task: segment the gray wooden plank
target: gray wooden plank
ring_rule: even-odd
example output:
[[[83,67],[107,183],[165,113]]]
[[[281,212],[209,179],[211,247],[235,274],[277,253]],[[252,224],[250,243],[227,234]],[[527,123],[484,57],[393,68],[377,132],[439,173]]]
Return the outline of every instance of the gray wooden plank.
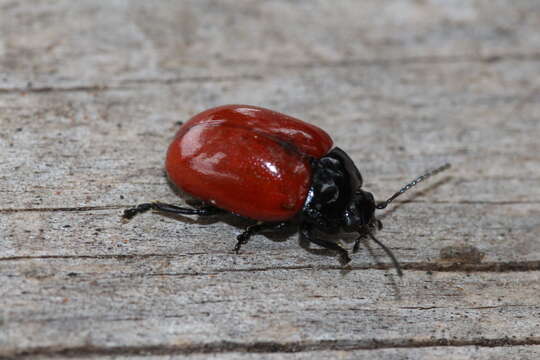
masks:
[[[518,59],[529,58],[537,59],[540,42],[537,37],[539,4],[536,0],[504,1],[485,0],[446,2],[395,1],[382,3],[375,0],[358,2],[348,0],[332,3],[323,0],[288,2],[213,1],[209,0],[161,1],[159,5],[141,0],[124,1],[114,0],[101,3],[85,0],[74,3],[68,0],[34,2],[28,5],[12,0],[1,0],[0,5],[0,30],[2,34],[0,72],[4,74],[4,88],[26,87],[29,81],[36,88],[113,85],[123,81],[160,81],[164,79],[255,75],[259,73],[259,66],[304,66],[350,63],[438,61],[492,61],[505,56]]]
[[[3,288],[5,341],[3,350],[8,353],[17,349],[82,347],[89,344],[98,348],[121,346],[139,348],[183,344],[187,346],[218,346],[222,343],[258,344],[317,344],[329,339],[343,341],[343,346],[357,342],[361,348],[380,341],[389,345],[426,341],[434,347],[440,340],[474,344],[493,339],[500,342],[507,338],[535,343],[540,322],[537,317],[539,309],[536,299],[539,289],[539,272],[482,274],[409,272],[402,282],[372,270],[346,272],[340,269],[267,269],[243,271],[225,269],[203,273],[186,270],[184,259],[162,258],[155,261],[77,259],[24,260],[2,264]],[[48,336],[40,335],[45,327]]]
[[[39,358],[129,358],[151,355],[156,358],[360,358],[537,358],[539,351],[540,197],[539,178],[540,122],[539,3],[533,0],[449,2],[397,1],[329,2],[321,1],[271,2],[193,1],[148,3],[143,1],[37,1],[30,3],[0,0],[0,305],[0,356]],[[237,255],[230,253],[234,237],[247,222],[230,216],[199,222],[192,218],[174,219],[147,214],[125,224],[118,219],[124,206],[155,199],[181,202],[167,184],[162,170],[164,152],[180,121],[210,106],[239,102],[265,106],[305,119],[328,130],[361,168],[368,189],[381,199],[427,168],[451,160],[453,169],[400,201],[381,215],[386,228],[378,236],[395,252],[406,272],[399,280],[381,249],[362,247],[349,268],[342,268],[331,252],[303,249],[292,232],[281,236],[257,236]]]
[[[431,200],[539,202],[538,187],[532,186],[539,177],[537,154],[540,146],[536,140],[540,133],[537,123],[538,97],[534,91],[540,84],[538,63],[519,64],[520,74],[512,74],[518,66],[512,61],[494,65],[444,65],[419,66],[386,67],[367,72],[361,69],[313,69],[298,77],[287,71],[266,77],[266,81],[233,81],[229,83],[198,82],[89,93],[69,93],[5,94],[0,97],[3,129],[0,146],[6,156],[1,164],[2,178],[10,188],[1,192],[3,208],[48,207],[64,207],[58,192],[64,193],[72,206],[99,206],[118,202],[120,195],[131,201],[139,201],[150,186],[158,198],[167,194],[162,173],[164,152],[177,127],[176,121],[184,121],[197,112],[219,104],[239,102],[264,105],[302,118],[329,130],[338,145],[348,151],[364,173],[367,186],[377,194],[388,194],[425,169],[449,160],[455,165],[450,174],[457,179],[455,186],[444,185],[431,196]],[[465,92],[462,78],[489,70],[493,85],[480,94],[477,90]],[[32,194],[33,187],[48,186],[51,191],[40,191],[39,198]],[[441,74],[442,78],[432,79],[433,74]],[[415,78],[414,83],[407,83],[406,78]],[[514,166],[517,157],[522,166]],[[383,190],[380,185],[389,181]]]

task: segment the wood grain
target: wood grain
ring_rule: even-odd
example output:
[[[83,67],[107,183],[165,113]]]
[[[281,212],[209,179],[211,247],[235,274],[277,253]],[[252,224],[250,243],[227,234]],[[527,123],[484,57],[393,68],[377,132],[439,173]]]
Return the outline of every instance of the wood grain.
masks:
[[[121,358],[326,359],[538,358],[540,351],[540,73],[540,4],[535,0],[447,2],[413,1],[195,1],[47,1],[23,2],[0,0],[0,347],[0,358]],[[228,103],[244,103],[268,107],[306,120],[329,131],[338,145],[349,153],[363,173],[366,188],[381,200],[426,169],[450,161],[454,168],[399,201],[380,215],[385,227],[377,236],[394,251],[406,272],[403,278],[396,277],[391,263],[377,246],[363,246],[348,268],[342,268],[334,253],[300,244],[294,232],[256,236],[237,256],[231,252],[235,237],[249,222],[230,216],[202,220],[145,214],[126,224],[119,219],[123,208],[146,200],[183,203],[168,185],[163,172],[164,152],[180,122],[205,108]]]

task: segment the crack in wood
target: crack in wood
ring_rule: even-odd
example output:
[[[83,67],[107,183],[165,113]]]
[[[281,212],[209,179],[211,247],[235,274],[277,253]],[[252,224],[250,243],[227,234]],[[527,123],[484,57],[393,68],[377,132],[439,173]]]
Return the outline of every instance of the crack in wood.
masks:
[[[467,307],[445,306],[411,306],[401,307],[398,309],[409,310],[429,310],[448,309],[452,308],[452,309],[475,310],[486,310],[497,309],[516,308],[523,307],[527,308],[531,307],[536,308],[540,306],[540,304],[504,304],[502,305],[485,306],[471,307]]]
[[[127,208],[133,205],[103,205],[101,206],[93,206],[71,207],[56,207],[34,208],[0,208],[0,213],[6,213],[29,212],[59,212],[63,211],[68,212],[75,212],[94,211],[99,210],[122,209]]]
[[[29,349],[22,349],[0,352],[0,356],[9,359],[20,359],[41,356],[52,357],[79,358],[99,356],[176,355],[207,354],[220,354],[237,352],[242,353],[293,353],[321,351],[339,351],[372,350],[400,348],[459,347],[475,346],[492,348],[510,346],[525,346],[540,345],[540,337],[510,338],[511,337],[493,338],[451,339],[434,337],[429,339],[391,339],[379,340],[375,339],[353,340],[329,340],[288,342],[284,343],[268,341],[245,343],[226,341],[202,344],[157,345],[139,346],[117,346],[107,347],[89,345],[70,347],[53,346],[47,347],[37,347]]]
[[[464,272],[469,273],[492,272],[496,273],[513,272],[540,271],[540,260],[525,261],[496,262],[474,263],[446,262],[441,263],[435,262],[418,262],[400,263],[403,270],[415,271],[438,272]],[[334,265],[326,265],[322,266],[312,265],[261,267],[260,268],[254,267],[234,269],[217,269],[207,272],[150,273],[140,273],[128,275],[130,277],[151,276],[204,276],[213,275],[221,273],[242,272],[259,272],[289,270],[342,271],[379,270],[390,270],[394,269],[394,265],[390,263],[387,264],[381,263],[379,264],[353,265],[342,266]],[[40,260],[49,259],[105,259],[128,260],[154,258],[171,258],[192,256],[217,255],[224,255],[237,256],[226,252],[209,254],[209,253],[201,252],[197,253],[175,254],[162,254],[158,253],[144,254],[114,254],[92,255],[57,255],[23,256],[0,257],[0,261]]]
[[[465,54],[440,56],[436,55],[402,57],[391,59],[358,59],[327,61],[301,62],[292,63],[272,62],[261,64],[259,61],[230,59],[224,61],[224,65],[266,65],[274,67],[300,67],[304,68],[325,67],[339,67],[362,66],[395,66],[420,64],[444,64],[467,63],[495,63],[505,61],[536,61],[540,60],[540,53],[533,52],[531,53],[505,53],[482,56],[470,55]]]
[[[503,200],[499,201],[487,200],[459,200],[455,201],[437,200],[420,200],[412,199],[410,200],[395,201],[394,204],[442,204],[473,205],[519,205],[540,204],[540,200]],[[0,213],[35,212],[59,212],[61,211],[72,212],[93,211],[98,210],[121,209],[132,207],[137,204],[129,204],[127,205],[111,205],[93,206],[71,207],[55,207],[33,208],[0,208]]]
[[[158,258],[172,258],[182,256],[188,256],[203,255],[208,253],[198,253],[176,254],[169,254],[151,253],[146,254],[113,254],[91,255],[52,255],[22,256],[0,257],[0,261],[9,261],[32,260],[62,259],[114,259],[118,260],[131,259],[142,259],[155,257]]]
[[[129,79],[120,81],[117,85],[86,85],[59,87],[51,86],[29,87],[22,87],[0,88],[0,94],[21,93],[76,92],[99,92],[111,90],[128,90],[133,88],[125,85],[136,84],[134,85],[149,84],[158,84],[167,85],[179,83],[198,82],[204,83],[207,82],[223,82],[241,80],[262,80],[262,75],[234,75],[232,76],[198,76],[186,77],[166,78],[162,79],[158,78],[138,79]]]
[[[121,88],[117,87],[112,88],[108,86],[102,85],[79,85],[81,86],[59,87],[50,86],[32,87],[20,87],[0,88],[0,94],[21,93],[27,94],[28,93],[36,93],[59,92],[98,92],[113,89],[129,89],[126,87]]]
[[[415,271],[438,272],[464,272],[468,273],[491,272],[499,273],[512,272],[540,271],[540,260],[535,261],[509,262],[488,262],[479,264],[451,263],[440,263],[422,262],[400,263],[403,270]],[[188,273],[152,273],[146,274],[143,276],[179,276],[202,275],[209,275],[221,273],[236,272],[260,272],[282,270],[306,270],[329,271],[333,270],[344,271],[377,270],[394,270],[394,265],[390,263],[388,264],[371,264],[351,266],[313,266],[309,265],[303,266],[285,266],[254,268],[232,269],[219,269],[206,273],[198,273],[194,274]]]
[[[186,82],[220,82],[240,80],[260,80],[264,79],[262,75],[258,75],[242,74],[244,75],[220,76],[198,76],[186,77],[166,78],[162,79],[158,78],[138,79],[127,79],[122,81],[121,84],[170,84]]]
[[[391,59],[360,59],[312,62],[284,63],[261,63],[257,61],[243,60],[237,60],[233,59],[224,61],[223,65],[253,65],[289,68],[338,67],[365,66],[390,66],[416,64],[441,64],[464,63],[493,63],[505,61],[540,61],[540,53],[518,53],[516,54],[508,53],[483,56],[460,55],[438,56],[415,56]],[[186,82],[219,82],[241,80],[254,80],[258,81],[264,79],[264,75],[260,75],[242,74],[244,75],[220,76],[197,76],[168,78],[128,79],[120,81],[117,85],[95,85],[97,84],[61,87],[49,86],[0,88],[0,94],[21,93],[75,92],[97,92],[111,90],[115,90],[130,89],[130,87],[123,86],[123,84],[163,84],[165,85]]]
[[[475,205],[519,205],[536,204],[540,204],[540,200],[502,200],[498,201],[490,200],[459,200],[455,201],[437,200],[403,200],[401,201],[394,201],[395,204],[419,203],[436,204],[452,204]]]

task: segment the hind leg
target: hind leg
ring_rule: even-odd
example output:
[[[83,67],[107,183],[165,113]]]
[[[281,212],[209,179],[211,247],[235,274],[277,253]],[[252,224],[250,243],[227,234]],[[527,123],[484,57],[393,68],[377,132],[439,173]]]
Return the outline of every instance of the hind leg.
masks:
[[[190,215],[209,216],[217,214],[224,211],[220,209],[212,206],[208,206],[196,209],[197,208],[192,208],[180,207],[173,205],[164,203],[156,202],[146,203],[140,204],[134,207],[125,210],[122,216],[125,219],[130,219],[138,214],[153,210],[168,214],[183,215]]]

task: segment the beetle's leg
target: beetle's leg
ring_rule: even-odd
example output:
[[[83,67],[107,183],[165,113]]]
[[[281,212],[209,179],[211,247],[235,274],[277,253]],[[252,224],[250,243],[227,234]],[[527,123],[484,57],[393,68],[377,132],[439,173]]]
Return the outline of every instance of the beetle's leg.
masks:
[[[237,243],[235,247],[234,246],[234,251],[238,254],[240,249],[242,245],[246,244],[249,240],[250,237],[260,232],[267,230],[279,230],[286,226],[288,222],[272,223],[258,222],[258,223],[247,227],[244,232],[237,236]]]
[[[355,253],[359,250],[359,246],[361,241],[365,240],[366,237],[372,232],[376,230],[378,230],[379,231],[383,229],[383,225],[381,221],[379,219],[375,219],[372,223],[359,227],[358,228],[359,237],[355,240],[352,252]]]
[[[342,257],[345,264],[351,261],[347,250],[339,244],[322,239],[319,239],[314,236],[312,229],[310,225],[303,223],[305,224],[301,224],[300,231],[301,236],[305,239],[315,244],[327,249],[338,251]]]
[[[206,206],[198,209],[192,208],[179,207],[174,205],[157,202],[150,203],[146,203],[140,204],[134,207],[125,210],[122,217],[125,219],[130,219],[138,214],[143,213],[150,210],[155,210],[163,213],[174,214],[191,215],[208,216],[216,214],[221,212],[224,210],[211,206]]]
[[[362,240],[362,236],[361,236],[356,239],[355,240],[353,247],[353,251],[352,249],[353,254],[358,252],[361,240]]]

